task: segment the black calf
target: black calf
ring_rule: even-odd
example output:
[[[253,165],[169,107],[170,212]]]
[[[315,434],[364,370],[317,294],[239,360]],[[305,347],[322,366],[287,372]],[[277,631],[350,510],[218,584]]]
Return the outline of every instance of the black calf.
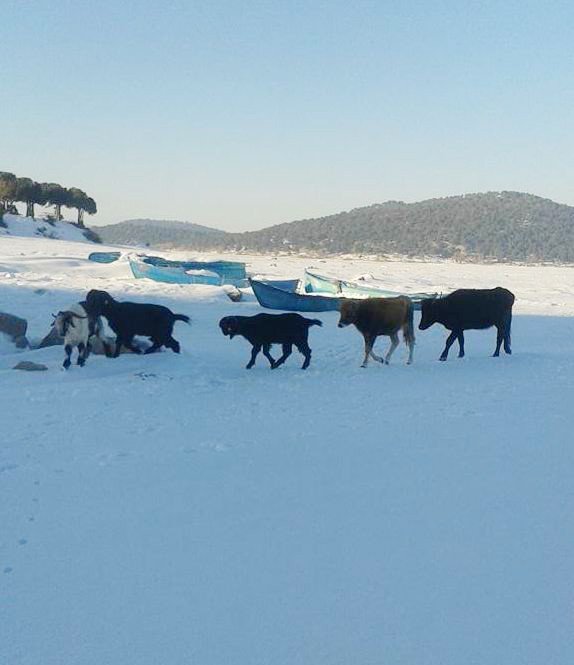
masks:
[[[256,358],[261,350],[270,363],[272,370],[282,365],[292,352],[293,345],[297,348],[304,357],[303,370],[309,366],[311,357],[311,350],[308,344],[308,332],[310,327],[314,325],[322,326],[322,321],[315,319],[311,320],[294,313],[274,315],[262,313],[251,317],[239,316],[230,316],[222,318],[219,324],[223,334],[232,338],[236,335],[241,335],[252,344],[251,358],[246,368],[251,369],[255,363]],[[276,361],[270,354],[271,344],[282,344],[282,356]]]

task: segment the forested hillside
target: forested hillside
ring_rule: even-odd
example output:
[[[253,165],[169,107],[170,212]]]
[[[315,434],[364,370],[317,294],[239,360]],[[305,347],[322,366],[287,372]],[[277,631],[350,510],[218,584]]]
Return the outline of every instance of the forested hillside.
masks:
[[[329,254],[338,253],[398,254],[408,256],[430,256],[468,260],[501,260],[574,262],[574,208],[533,195],[516,192],[490,192],[433,199],[408,204],[398,201],[391,201],[315,219],[307,219],[271,226],[255,232],[235,233],[212,232],[204,233],[178,226],[171,227],[159,221],[154,229],[132,229],[131,242],[147,243],[151,245],[258,252],[306,251]],[[121,241],[111,234],[113,226],[101,228],[104,241]]]

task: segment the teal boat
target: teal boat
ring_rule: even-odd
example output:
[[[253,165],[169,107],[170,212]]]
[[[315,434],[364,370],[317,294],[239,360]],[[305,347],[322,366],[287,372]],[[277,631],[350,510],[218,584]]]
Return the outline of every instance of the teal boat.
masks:
[[[180,265],[155,265],[146,260],[151,257],[134,257],[132,256],[128,259],[133,276],[138,279],[146,278],[159,282],[175,284],[198,284],[219,286],[223,284],[223,278],[217,273],[206,270],[195,270],[191,269],[187,270]]]
[[[121,252],[93,252],[88,255],[88,260],[99,263],[108,264],[116,261],[121,257]]]
[[[133,255],[128,258],[132,272],[136,278],[148,278],[159,282],[189,284],[206,284],[215,285],[228,284],[238,287],[247,286],[245,263],[240,262],[224,261],[203,262],[197,261],[175,261],[156,256]]]
[[[424,292],[412,293],[404,293],[391,290],[385,289],[380,286],[366,282],[361,283],[354,281],[348,281],[321,275],[306,269],[304,277],[304,286],[306,293],[325,294],[331,294],[346,298],[356,299],[360,299],[372,297],[396,297],[402,295],[406,295],[412,299],[416,306],[420,305],[420,301],[426,298],[436,297],[438,293],[428,293]]]

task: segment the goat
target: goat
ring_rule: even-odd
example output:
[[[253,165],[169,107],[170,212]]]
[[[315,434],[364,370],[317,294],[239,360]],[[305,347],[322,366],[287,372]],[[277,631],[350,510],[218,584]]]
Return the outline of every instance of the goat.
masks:
[[[271,369],[275,369],[284,363],[291,353],[294,344],[304,357],[303,370],[309,366],[312,352],[308,344],[308,332],[310,327],[315,325],[322,326],[322,322],[317,319],[307,319],[296,313],[274,315],[263,313],[251,317],[243,316],[228,316],[221,319],[219,325],[223,334],[231,339],[236,335],[241,335],[252,344],[251,358],[245,369],[250,369],[254,366],[257,355],[261,350],[270,363]],[[270,351],[272,344],[282,344],[282,356],[276,360],[271,356]]]
[[[493,326],[497,326],[497,339],[494,357],[498,357],[503,343],[505,352],[511,355],[510,336],[512,313],[512,308],[515,298],[513,293],[503,287],[497,287],[493,289],[459,289],[444,297],[427,299],[423,300],[421,304],[421,318],[419,329],[424,330],[436,323],[440,323],[452,332],[447,339],[445,347],[439,359],[443,362],[447,360],[449,349],[457,338],[459,343],[459,357],[464,357],[464,330],[473,329],[486,329]]]
[[[174,325],[176,321],[190,322],[190,318],[182,314],[176,314],[166,307],[159,305],[128,302],[118,302],[106,291],[92,290],[87,294],[86,303],[86,308],[89,313],[96,316],[104,316],[117,337],[113,357],[118,357],[122,344],[135,353],[141,353],[141,349],[133,344],[133,338],[137,335],[149,337],[153,345],[146,350],[145,354],[153,353],[163,346],[170,348],[176,353],[180,353],[180,344],[172,335]]]
[[[99,338],[107,355],[110,355],[110,349],[103,333],[103,323],[99,317],[88,314],[84,302],[72,305],[68,310],[58,312],[54,317],[53,326],[60,337],[64,337],[64,348],[66,356],[63,365],[66,370],[71,366],[71,355],[73,348],[77,347],[78,351],[77,365],[83,367],[90,353],[93,338]]]
[[[409,349],[407,364],[412,364],[415,342],[413,319],[413,304],[409,297],[403,296],[391,298],[370,298],[363,300],[347,300],[342,303],[340,309],[340,319],[337,327],[341,328],[353,324],[364,337],[365,347],[365,356],[361,367],[366,368],[369,356],[377,361],[388,365],[392,355],[399,343],[398,333],[402,328],[405,342]],[[390,336],[391,345],[384,359],[373,352],[373,346],[378,335]]]

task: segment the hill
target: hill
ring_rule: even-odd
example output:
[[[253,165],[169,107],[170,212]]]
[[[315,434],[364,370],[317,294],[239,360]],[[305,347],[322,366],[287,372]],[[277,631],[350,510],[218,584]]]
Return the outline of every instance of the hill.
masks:
[[[104,242],[111,244],[138,245],[148,245],[156,247],[198,246],[206,235],[221,235],[225,232],[197,224],[172,220],[138,219],[131,219],[114,224],[99,227],[97,232]]]
[[[227,235],[213,240],[224,241],[227,247],[252,251],[309,251],[332,254],[341,253],[398,254],[408,256],[452,257],[469,260],[483,259],[504,260],[574,262],[574,207],[556,203],[550,200],[528,194],[515,192],[492,192],[426,200],[408,204],[398,201],[391,201],[316,219],[308,219],[277,225],[254,232]]]
[[[420,256],[473,260],[574,262],[574,208],[526,193],[505,191],[461,195],[412,203],[390,201],[314,219],[305,219],[268,227],[255,232],[229,233],[186,223],[145,220],[134,220],[97,229],[104,242],[158,246],[270,253],[285,252],[310,252],[320,254],[395,254],[409,257]]]
[[[66,240],[76,242],[101,242],[98,234],[89,229],[81,227],[74,223],[66,221],[57,221],[49,219],[34,218],[17,215],[9,213],[5,213],[0,220],[0,237],[4,236],[27,237],[41,237],[58,240]]]

